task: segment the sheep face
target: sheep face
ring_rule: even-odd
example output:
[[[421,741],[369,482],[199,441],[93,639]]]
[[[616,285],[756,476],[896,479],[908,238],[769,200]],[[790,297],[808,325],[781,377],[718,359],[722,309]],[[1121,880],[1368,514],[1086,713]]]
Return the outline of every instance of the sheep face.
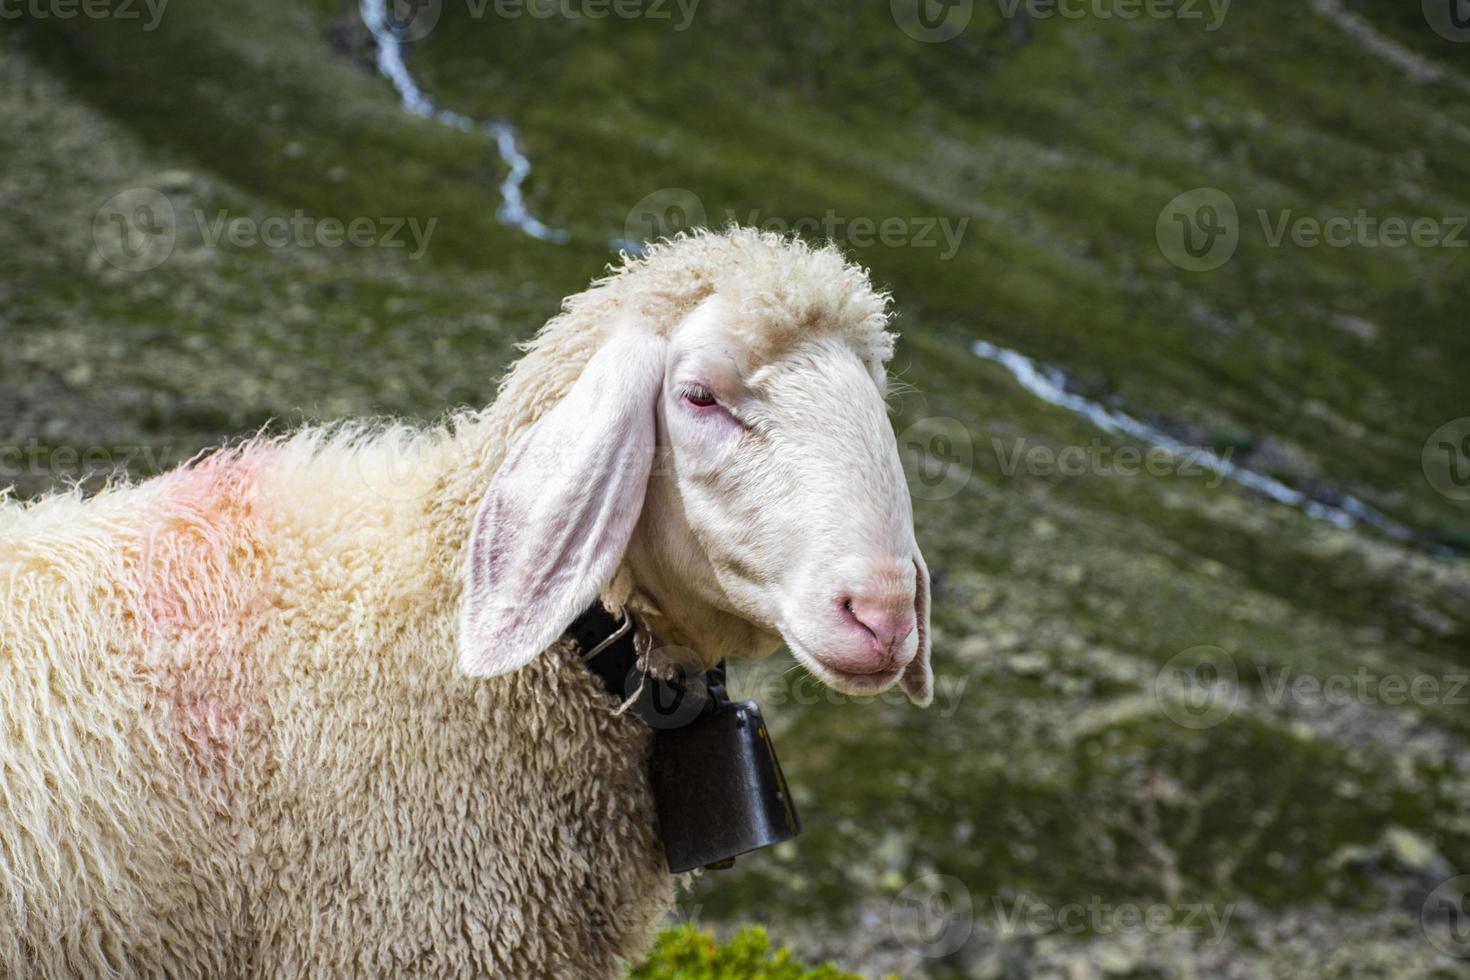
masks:
[[[515,441],[493,478],[472,526],[461,609],[459,648],[461,669],[477,677],[514,671],[555,641],[584,607],[608,588],[619,568],[656,611],[659,641],[698,652],[708,666],[725,657],[763,657],[785,640],[801,664],[829,685],[847,693],[873,694],[898,682],[921,705],[930,699],[928,574],[914,538],[910,500],[883,398],[883,369],[835,331],[791,332],[787,343],[758,345],[738,306],[714,294],[671,328],[661,329],[631,317],[613,326],[568,391]]]
[[[684,320],[670,338],[656,410],[658,455],[639,522],[628,547],[627,562],[640,587],[651,594],[686,644],[710,658],[764,655],[783,640],[806,668],[832,688],[859,695],[882,691],[899,680],[915,701],[928,701],[931,683],[928,655],[928,575],[914,537],[909,496],[884,400],[882,366],[866,363],[841,336],[820,332],[761,359],[730,328],[740,313],[715,296]]]

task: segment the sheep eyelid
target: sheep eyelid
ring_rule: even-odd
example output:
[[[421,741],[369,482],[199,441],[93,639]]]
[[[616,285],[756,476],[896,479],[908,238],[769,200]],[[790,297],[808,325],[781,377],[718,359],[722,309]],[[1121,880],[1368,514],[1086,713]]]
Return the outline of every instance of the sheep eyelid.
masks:
[[[710,386],[699,382],[688,382],[678,386],[679,398],[692,410],[698,413],[717,412],[724,415],[746,432],[753,431],[753,425],[715,396]]]
[[[698,407],[710,407],[717,405],[723,407],[713,393],[709,386],[696,382],[690,382],[680,386],[680,397]]]

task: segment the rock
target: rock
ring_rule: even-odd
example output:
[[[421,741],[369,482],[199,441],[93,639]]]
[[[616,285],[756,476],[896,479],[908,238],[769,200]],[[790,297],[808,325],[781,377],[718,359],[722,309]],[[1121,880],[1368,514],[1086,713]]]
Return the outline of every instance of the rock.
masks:
[[[1019,632],[1013,629],[1002,628],[995,630],[991,636],[992,648],[996,650],[1014,649],[1023,642],[1023,637]]]
[[[1438,877],[1448,876],[1451,870],[1449,863],[1437,850],[1432,842],[1411,830],[1395,825],[1388,828],[1384,833],[1384,841],[1389,855],[1406,870]]]
[[[1128,976],[1140,966],[1140,951],[1123,942],[1103,941],[1095,948],[1092,955],[1093,961],[1105,976]]]
[[[1360,867],[1370,864],[1379,857],[1379,851],[1377,847],[1361,845],[1343,845],[1337,849],[1329,859],[1327,865],[1334,871],[1338,871],[1346,867]]]
[[[1378,336],[1378,328],[1374,323],[1362,318],[1346,314],[1335,313],[1330,316],[1329,322],[1332,326],[1365,341],[1373,341]]]
[[[907,882],[903,874],[896,870],[891,869],[880,874],[877,880],[877,887],[883,891],[892,892],[900,892]]]
[[[1078,585],[1085,581],[1087,574],[1085,566],[1078,564],[1070,564],[1057,567],[1053,570],[1052,579],[1060,584],[1071,586]]]
[[[1018,676],[1027,677],[1038,677],[1044,675],[1050,666],[1050,662],[1044,655],[1033,653],[1021,653],[1007,658],[1006,663],[1007,669]]]
[[[1199,572],[1207,577],[1215,579],[1221,579],[1225,577],[1227,570],[1225,566],[1221,563],[1212,559],[1204,558],[1196,562],[1196,568]]]
[[[164,194],[177,193],[189,190],[194,185],[195,175],[189,171],[181,169],[170,169],[159,174],[156,181],[158,190]]]
[[[1002,980],[1005,976],[1005,962],[997,949],[988,949],[981,954],[969,968],[969,977],[973,980]]]
[[[1098,971],[1086,956],[1077,955],[1068,957],[1063,975],[1068,980],[1095,980],[1099,975]]]

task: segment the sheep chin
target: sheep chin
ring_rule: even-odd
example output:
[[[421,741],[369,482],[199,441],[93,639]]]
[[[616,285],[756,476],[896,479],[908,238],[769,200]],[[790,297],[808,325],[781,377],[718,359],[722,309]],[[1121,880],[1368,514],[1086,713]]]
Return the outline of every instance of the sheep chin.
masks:
[[[872,673],[854,673],[833,668],[788,635],[787,644],[798,663],[825,685],[838,693],[856,697],[880,695],[895,685],[906,667],[906,663],[889,670]]]

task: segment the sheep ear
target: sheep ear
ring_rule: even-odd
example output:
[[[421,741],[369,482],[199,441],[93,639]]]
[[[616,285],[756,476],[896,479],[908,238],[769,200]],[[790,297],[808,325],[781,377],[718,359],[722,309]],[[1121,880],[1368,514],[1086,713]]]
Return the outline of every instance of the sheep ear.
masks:
[[[900,681],[902,687],[914,704],[925,707],[931,703],[933,692],[933,675],[930,661],[931,645],[930,610],[930,575],[923,557],[916,552],[916,628],[918,632],[918,649],[914,658],[905,669]]]
[[[662,385],[665,340],[631,327],[619,330],[595,353],[565,397],[520,436],[495,474],[473,522],[464,577],[458,641],[460,669],[472,677],[490,677],[515,671],[553,643],[602,590],[621,560],[641,512],[655,449],[655,404]]]

